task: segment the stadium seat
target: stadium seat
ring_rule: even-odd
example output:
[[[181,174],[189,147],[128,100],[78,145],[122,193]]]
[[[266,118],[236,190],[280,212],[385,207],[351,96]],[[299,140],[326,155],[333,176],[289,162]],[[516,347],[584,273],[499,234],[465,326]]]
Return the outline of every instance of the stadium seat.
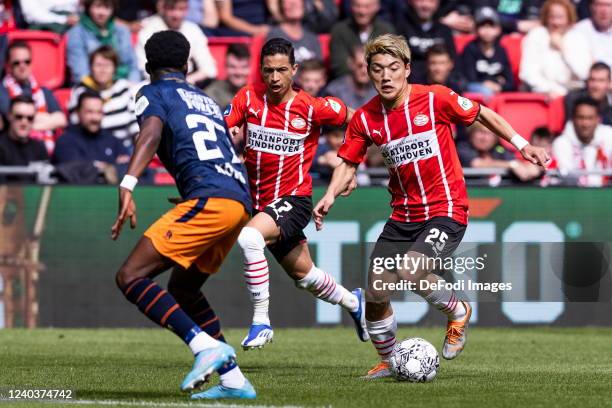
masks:
[[[41,85],[53,89],[60,87],[64,82],[66,66],[66,46],[65,39],[61,36],[52,32],[21,30],[17,30],[8,33],[9,42],[18,40],[27,42],[32,47],[32,66],[33,74]]]
[[[322,59],[326,67],[329,69],[330,65],[330,45],[331,35],[329,34],[319,34],[318,37],[322,53]]]
[[[70,100],[72,89],[70,88],[59,88],[61,89],[56,89],[53,93],[59,104],[63,112],[66,114],[68,113],[68,104]]]
[[[529,93],[502,93],[495,96],[491,102],[490,107],[500,114],[513,126],[516,131],[528,140],[529,140],[534,129],[541,126],[549,126],[549,108],[548,99],[545,95]],[[502,140],[502,144],[507,147],[512,146],[508,143]]]
[[[557,97],[550,102],[549,119],[549,128],[553,134],[559,134],[562,132],[566,122],[565,120],[566,114],[565,110],[564,97]]]
[[[266,37],[261,35],[252,37],[251,48],[251,81],[255,83],[261,83],[262,80],[259,68],[259,61],[261,53],[262,48],[265,42]]]
[[[454,42],[457,53],[457,55],[461,55],[464,49],[470,41],[471,41],[477,37],[473,34],[457,34],[452,38],[454,38]]]
[[[250,37],[210,37],[208,40],[208,45],[211,53],[216,62],[218,74],[216,79],[226,79],[225,60],[228,47],[232,44],[240,43],[250,47],[251,43]]]
[[[506,35],[501,38],[500,43],[504,48],[507,52],[512,71],[515,81],[515,85],[518,89],[520,82],[519,75],[519,71],[522,53],[522,41],[524,36],[522,34],[514,33],[512,34]]]

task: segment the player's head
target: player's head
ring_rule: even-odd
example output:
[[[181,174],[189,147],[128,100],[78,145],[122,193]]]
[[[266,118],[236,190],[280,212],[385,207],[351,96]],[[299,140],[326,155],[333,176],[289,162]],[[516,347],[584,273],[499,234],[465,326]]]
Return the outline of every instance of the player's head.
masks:
[[[590,143],[601,120],[599,113],[599,103],[589,96],[578,98],[573,106],[572,115],[572,121],[576,135],[580,141],[586,144]]]
[[[282,38],[272,38],[265,43],[262,49],[260,60],[260,68],[261,74],[270,94],[281,97],[289,91],[292,85],[292,80],[297,71],[297,66],[295,62],[294,48],[291,42]]]
[[[411,71],[410,65],[411,57],[411,53],[407,43],[403,36],[390,34],[384,34],[368,41],[365,46],[365,56],[368,67],[368,73],[378,93],[383,100],[392,101],[397,99],[404,90],[407,85],[407,79]]]
[[[177,71],[187,73],[187,66],[190,50],[190,44],[183,34],[179,32],[171,30],[156,32],[148,39],[145,45],[145,51],[147,62],[145,68],[148,74],[152,76],[161,71]]]

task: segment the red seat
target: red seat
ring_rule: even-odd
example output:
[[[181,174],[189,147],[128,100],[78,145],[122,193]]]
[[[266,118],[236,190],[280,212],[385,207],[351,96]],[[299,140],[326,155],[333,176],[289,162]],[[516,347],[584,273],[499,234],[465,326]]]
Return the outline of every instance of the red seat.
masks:
[[[557,97],[550,102],[549,111],[549,128],[553,134],[560,134],[563,130],[565,126],[566,120],[566,114],[565,110],[564,97]]]
[[[232,44],[240,43],[250,47],[251,41],[250,37],[210,37],[208,40],[208,45],[211,53],[216,62],[218,75],[217,74],[217,79],[226,79],[225,60],[228,47]]]
[[[539,126],[549,126],[549,106],[548,99],[545,95],[529,93],[502,93],[495,96],[491,102],[491,107],[509,122],[518,133],[528,140],[530,140],[533,130]],[[502,141],[505,147],[510,147],[514,150],[509,143]]]
[[[331,35],[329,34],[319,34],[318,37],[322,53],[322,58],[323,62],[328,69],[330,66],[330,45]]]
[[[56,89],[53,93],[53,94],[57,100],[63,112],[66,114],[68,113],[68,105],[72,93],[72,89],[68,88],[59,88],[61,89]]]
[[[27,42],[32,49],[32,68],[33,74],[39,83],[43,86],[53,89],[60,87],[64,82],[65,71],[66,67],[66,48],[65,39],[58,34],[41,31],[17,30],[8,33],[9,42],[19,40]]]
[[[260,61],[261,51],[265,42],[266,37],[261,35],[252,37],[251,48],[251,82],[258,83],[264,82],[261,77],[259,66],[260,66]]]
[[[456,49],[457,55],[461,55],[466,45],[477,37],[473,34],[457,34],[453,37],[454,39],[454,44]]]
[[[522,53],[522,42],[524,35],[517,33],[506,35],[501,38],[500,43],[504,48],[507,52],[512,71],[515,81],[515,85],[517,88],[520,83],[519,75],[519,71]]]

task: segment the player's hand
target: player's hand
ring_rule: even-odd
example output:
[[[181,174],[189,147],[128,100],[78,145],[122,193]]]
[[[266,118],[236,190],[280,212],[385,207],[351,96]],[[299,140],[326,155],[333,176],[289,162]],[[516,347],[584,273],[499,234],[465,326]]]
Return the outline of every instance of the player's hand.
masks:
[[[323,226],[323,218],[326,216],[333,205],[335,200],[335,196],[326,194],[316,205],[313,210],[313,217],[317,231],[321,230]]]
[[[119,187],[119,198],[118,215],[116,220],[111,229],[111,239],[116,240],[119,236],[124,223],[129,216],[130,220],[130,225],[133,230],[136,226],[136,206],[132,196],[132,192],[124,188]]]
[[[350,195],[357,187],[357,182],[356,175],[354,175],[351,181],[347,187],[341,194],[341,196],[346,197]]]
[[[547,152],[543,148],[534,146],[528,143],[521,151],[522,156],[529,162],[540,166],[545,169],[549,163],[550,163],[551,159]]]

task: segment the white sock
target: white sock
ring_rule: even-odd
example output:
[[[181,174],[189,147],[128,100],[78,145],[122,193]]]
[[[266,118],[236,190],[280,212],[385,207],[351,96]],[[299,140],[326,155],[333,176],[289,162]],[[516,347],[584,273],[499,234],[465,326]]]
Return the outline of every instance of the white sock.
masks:
[[[238,389],[243,387],[245,383],[246,379],[238,366],[229,371],[221,375],[220,376],[220,382],[222,386],[229,388],[233,388]]]
[[[205,349],[217,347],[220,343],[219,341],[210,336],[203,331],[199,333],[190,341],[188,345],[192,351],[194,355],[198,354],[200,352]]]
[[[447,315],[451,320],[458,320],[463,318],[467,312],[462,302],[458,298],[454,290],[441,289],[432,291],[430,294],[424,297],[426,301]]]
[[[241,232],[238,238],[238,242],[243,251],[244,263],[244,276],[247,287],[251,295],[251,299],[254,309],[253,324],[270,324],[269,315],[269,270],[267,260],[264,253],[265,245],[265,241],[262,234],[256,229],[251,227],[244,227]]]
[[[382,361],[388,361],[391,354],[396,343],[396,339],[395,335],[397,330],[397,322],[393,313],[391,316],[379,321],[370,321],[366,320],[367,329],[372,343]]]
[[[354,311],[358,309],[359,305],[357,297],[340,284],[336,282],[332,276],[313,265],[308,274],[303,278],[295,282],[296,287],[310,291],[314,296],[331,304],[339,304],[344,308],[350,311]]]

